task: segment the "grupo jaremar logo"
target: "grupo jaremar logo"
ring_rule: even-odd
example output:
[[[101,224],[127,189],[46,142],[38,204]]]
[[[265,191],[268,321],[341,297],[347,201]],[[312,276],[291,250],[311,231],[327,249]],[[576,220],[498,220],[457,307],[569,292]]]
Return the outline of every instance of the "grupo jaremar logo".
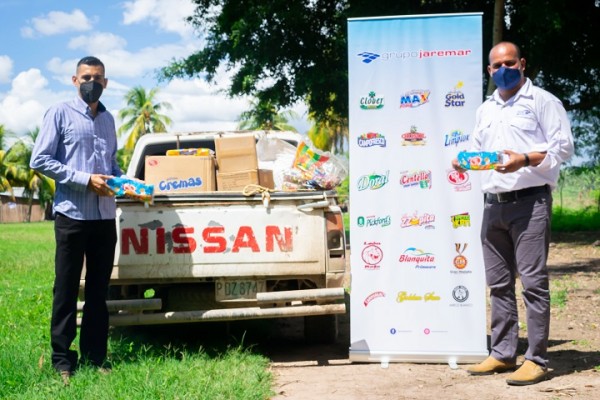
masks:
[[[362,62],[368,64],[380,57],[380,55],[375,53],[367,52],[363,52],[358,54],[359,57],[362,57]]]
[[[405,50],[387,51],[379,53],[365,52],[358,53],[357,56],[362,58],[362,62],[368,64],[378,59],[386,61],[403,61],[407,59],[415,59],[422,60],[434,58],[465,57],[472,56],[472,49],[420,49],[418,50]]]

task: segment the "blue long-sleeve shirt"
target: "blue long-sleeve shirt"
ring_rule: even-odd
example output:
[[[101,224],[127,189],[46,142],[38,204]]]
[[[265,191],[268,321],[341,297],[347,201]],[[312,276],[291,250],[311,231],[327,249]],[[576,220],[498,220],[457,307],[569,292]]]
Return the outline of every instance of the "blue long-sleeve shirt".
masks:
[[[92,174],[119,176],[123,174],[116,160],[117,142],[114,119],[102,103],[98,103],[98,114],[93,118],[90,107],[78,96],[73,100],[57,104],[49,108],[44,116],[42,126],[33,149],[30,167],[55,180],[56,188],[53,209],[53,213],[60,213],[77,220],[115,219],[116,213],[116,205],[114,197],[100,196],[87,188],[88,183]]]

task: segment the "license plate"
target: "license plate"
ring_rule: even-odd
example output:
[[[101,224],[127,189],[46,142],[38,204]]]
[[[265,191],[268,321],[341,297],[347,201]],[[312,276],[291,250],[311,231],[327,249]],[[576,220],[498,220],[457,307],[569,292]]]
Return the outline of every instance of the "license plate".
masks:
[[[265,281],[255,280],[248,280],[244,281],[234,280],[217,280],[215,284],[216,294],[216,301],[245,299],[256,299],[256,293],[265,291],[266,283]]]

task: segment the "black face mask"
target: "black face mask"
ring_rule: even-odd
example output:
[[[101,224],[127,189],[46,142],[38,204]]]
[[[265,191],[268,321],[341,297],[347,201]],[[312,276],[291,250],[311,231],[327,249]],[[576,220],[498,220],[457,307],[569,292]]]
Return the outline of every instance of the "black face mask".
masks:
[[[95,81],[91,81],[87,82],[81,83],[79,89],[82,99],[88,104],[94,103],[98,101],[103,91],[103,85]]]

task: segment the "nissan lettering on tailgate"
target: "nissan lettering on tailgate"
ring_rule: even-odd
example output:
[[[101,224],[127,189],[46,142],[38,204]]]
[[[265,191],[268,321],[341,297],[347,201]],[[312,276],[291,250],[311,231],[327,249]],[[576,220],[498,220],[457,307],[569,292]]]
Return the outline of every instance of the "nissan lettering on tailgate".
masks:
[[[317,217],[305,212],[302,218],[293,217],[297,210],[288,207],[286,215],[276,212],[271,215],[257,217],[229,211],[220,221],[203,219],[202,214],[194,215],[188,213],[177,218],[160,218],[161,214],[153,216],[158,218],[148,220],[148,214],[132,212],[128,213],[128,218],[119,221],[118,265],[155,265],[177,263],[203,264],[209,262],[221,263],[225,259],[229,262],[246,262],[250,260],[265,262],[304,262],[315,257],[315,253],[325,251],[323,241],[316,242],[314,233],[323,229]]]

